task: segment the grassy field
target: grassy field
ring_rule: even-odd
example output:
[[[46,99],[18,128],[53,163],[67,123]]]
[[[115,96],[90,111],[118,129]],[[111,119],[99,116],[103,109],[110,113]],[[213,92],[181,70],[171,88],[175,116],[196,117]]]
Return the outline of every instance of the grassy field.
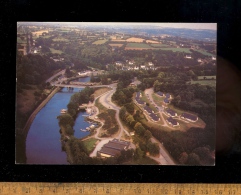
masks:
[[[159,43],[157,44],[151,44],[152,47],[157,48],[166,47],[170,47],[170,45],[168,45]]]
[[[54,38],[53,41],[56,42],[68,42],[69,40],[62,37],[56,37],[58,38]]]
[[[152,48],[150,46],[144,43],[127,43],[126,47],[134,47],[137,48],[135,47],[146,48]]]
[[[50,48],[51,53],[60,54],[64,53],[60,50],[56,50],[52,48]]]
[[[102,105],[99,101],[99,98],[98,98],[95,103],[95,106],[98,107],[99,111],[99,113],[100,113],[104,112],[108,109]]]
[[[196,51],[203,54],[204,55],[211,56],[215,56],[215,55],[202,50],[194,50]]]
[[[190,53],[192,52],[188,49],[190,48],[159,48],[162,50],[170,50],[174,52],[179,52]]]
[[[105,88],[101,88],[97,89],[94,93],[95,98],[96,97],[100,96],[100,95],[105,93],[106,92],[112,90],[110,88],[104,87]]]
[[[94,138],[92,138],[82,141],[83,144],[87,150],[88,155],[89,154],[94,150],[95,146],[95,144],[98,140]]]
[[[206,85],[214,87],[216,86],[216,80],[199,80],[195,81],[189,81],[188,83],[194,84],[199,83],[201,85]]]
[[[158,95],[154,93],[153,92],[152,97],[154,101],[158,106],[162,106],[163,102],[163,101],[165,98],[166,97],[161,97]]]
[[[98,40],[92,43],[93,44],[98,45],[106,43],[108,40],[104,39],[105,40]]]

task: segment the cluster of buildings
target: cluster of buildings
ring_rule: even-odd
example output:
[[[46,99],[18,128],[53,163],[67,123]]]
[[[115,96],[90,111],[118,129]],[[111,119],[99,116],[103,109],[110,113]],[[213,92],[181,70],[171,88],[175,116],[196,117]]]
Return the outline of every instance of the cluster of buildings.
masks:
[[[126,150],[125,151],[129,149],[130,143],[130,142],[122,140],[116,139],[112,139],[114,140],[110,140],[107,144],[103,145],[103,147],[97,152],[97,156],[103,158],[114,157],[118,155],[120,155],[122,150]]]
[[[159,95],[160,97],[164,97],[166,98],[162,101],[166,104],[169,104],[170,103],[171,95],[169,93],[165,94],[159,91],[158,90],[157,95]]]
[[[117,68],[121,68],[123,70],[142,70],[140,69],[147,70],[155,70],[157,69],[152,62],[148,62],[146,65],[142,65],[136,64],[134,60],[129,60],[131,61],[126,60],[126,62],[117,61],[116,60],[115,65]]]
[[[154,112],[149,106],[145,105],[143,108],[147,113],[151,117],[152,121],[156,122],[160,120],[160,117],[156,114]],[[144,102],[140,99],[142,95],[139,91],[138,93],[137,91],[135,99],[138,104],[140,105],[144,105],[146,103]]]
[[[173,118],[178,116],[176,112],[173,110],[169,108],[166,108],[164,112],[165,112],[165,114],[169,116],[166,120],[168,124],[172,126],[172,127],[179,126],[179,123]],[[196,122],[198,119],[198,117],[194,115],[187,113],[182,113],[180,116],[180,118],[191,122]]]

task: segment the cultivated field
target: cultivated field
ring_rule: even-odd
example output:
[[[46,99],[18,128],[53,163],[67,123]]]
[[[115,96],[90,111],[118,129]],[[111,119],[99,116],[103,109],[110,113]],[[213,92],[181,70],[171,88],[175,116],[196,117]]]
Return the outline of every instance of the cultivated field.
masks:
[[[147,43],[159,44],[161,42],[150,40],[146,40],[146,44]]]
[[[163,44],[159,43],[155,44],[151,44],[151,46],[157,48],[166,47],[170,47],[170,45]]]
[[[47,33],[50,31],[46,30],[40,30],[42,31],[38,31],[32,32],[33,36],[37,36],[42,35],[42,33],[46,32]]]
[[[135,50],[150,49],[156,49],[154,48],[153,48],[148,45],[144,43],[127,43],[126,48],[125,46],[125,50]]]
[[[120,47],[124,45],[122,44],[109,44],[110,46],[115,47]]]
[[[203,54],[204,55],[211,56],[215,56],[215,55],[207,52],[203,50],[194,50],[196,51]]]
[[[98,40],[92,43],[93,44],[98,45],[103,44],[108,41],[105,39],[103,40]]]
[[[162,50],[170,50],[174,52],[179,52],[190,53],[192,52],[188,49],[190,48],[159,48]]]
[[[133,37],[129,38],[125,41],[130,42],[142,43],[145,39]]]

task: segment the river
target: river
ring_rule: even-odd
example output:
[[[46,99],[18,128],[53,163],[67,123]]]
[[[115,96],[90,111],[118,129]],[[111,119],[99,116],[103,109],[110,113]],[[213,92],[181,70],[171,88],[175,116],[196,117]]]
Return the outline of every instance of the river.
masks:
[[[75,88],[71,91],[68,91],[67,88],[63,88],[63,89],[54,95],[51,99],[40,111],[36,116],[30,127],[27,137],[26,142],[26,146],[27,164],[68,164],[66,154],[62,149],[60,139],[60,135],[58,121],[56,117],[60,114],[60,109],[66,109],[72,94],[83,89]],[[89,123],[84,121],[84,116],[87,112],[80,112],[76,120],[74,127],[75,133],[75,137],[80,138],[85,136],[89,134],[89,132],[80,131],[80,129],[84,129],[90,125]],[[86,78],[82,78],[86,80],[81,82],[86,82],[90,81]]]

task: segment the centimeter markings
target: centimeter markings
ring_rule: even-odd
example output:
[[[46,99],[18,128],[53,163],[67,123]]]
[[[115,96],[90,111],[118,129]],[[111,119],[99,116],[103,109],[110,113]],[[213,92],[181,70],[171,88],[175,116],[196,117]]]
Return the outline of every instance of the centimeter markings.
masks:
[[[2,182],[0,185],[0,195],[14,194],[19,195],[24,195],[28,194],[35,195],[64,195],[68,194],[75,195],[79,194],[86,195],[106,195],[110,194],[121,195],[134,195],[138,194],[145,195],[205,195],[241,195],[241,184],[178,184],[170,183],[172,184],[164,183],[44,183],[34,182],[36,183],[28,182]]]

